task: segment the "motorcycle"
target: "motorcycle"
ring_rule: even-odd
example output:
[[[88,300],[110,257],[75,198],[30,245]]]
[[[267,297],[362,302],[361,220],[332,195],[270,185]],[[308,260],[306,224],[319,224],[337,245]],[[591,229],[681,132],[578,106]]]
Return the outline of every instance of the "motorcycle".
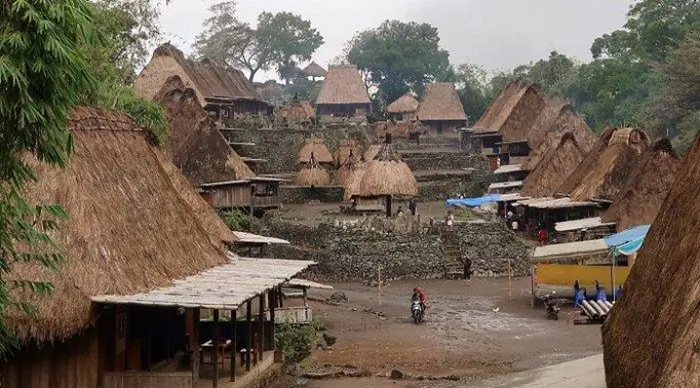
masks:
[[[412,303],[412,307],[411,309],[412,313],[412,317],[414,321],[415,324],[419,324],[423,319],[424,312],[420,301],[418,300],[413,300]]]
[[[544,304],[545,308],[545,312],[548,319],[558,320],[558,314],[560,310],[555,300],[553,300],[551,295],[547,294],[543,299]]]

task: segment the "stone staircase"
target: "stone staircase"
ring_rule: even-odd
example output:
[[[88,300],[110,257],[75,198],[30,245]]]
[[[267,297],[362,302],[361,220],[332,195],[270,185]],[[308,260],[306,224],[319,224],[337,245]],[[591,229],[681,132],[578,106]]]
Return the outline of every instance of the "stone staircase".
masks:
[[[441,238],[443,246],[443,250],[445,267],[445,278],[450,279],[459,279],[463,276],[464,266],[463,262],[461,260],[460,243],[458,234],[454,231],[444,230],[441,233]]]

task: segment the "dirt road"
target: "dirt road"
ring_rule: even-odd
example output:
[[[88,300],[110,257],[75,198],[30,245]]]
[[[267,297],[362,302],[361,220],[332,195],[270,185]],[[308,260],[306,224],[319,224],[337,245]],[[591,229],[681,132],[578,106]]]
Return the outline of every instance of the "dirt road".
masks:
[[[479,381],[483,379],[546,366],[590,356],[601,351],[599,326],[573,326],[568,307],[564,307],[559,321],[546,320],[541,308],[530,308],[529,279],[516,279],[512,285],[512,300],[508,300],[508,279],[474,279],[470,281],[398,281],[382,288],[381,303],[377,289],[354,283],[334,284],[335,291],[344,291],[350,302],[343,306],[331,306],[320,303],[313,303],[314,314],[326,322],[329,334],[337,337],[337,343],[329,350],[318,350],[303,365],[304,371],[322,371],[336,369],[362,371],[371,376],[385,374],[395,369],[414,375],[462,379],[461,383]],[[431,381],[429,385],[420,385],[414,382],[395,382],[382,379],[358,379],[308,382],[308,387],[341,387],[346,383],[354,387],[383,387],[456,386],[448,380]],[[409,300],[412,289],[417,285],[426,289],[430,305],[424,324],[416,325],[410,321]],[[332,292],[312,292],[313,296],[326,299]],[[295,386],[288,382],[279,387]]]

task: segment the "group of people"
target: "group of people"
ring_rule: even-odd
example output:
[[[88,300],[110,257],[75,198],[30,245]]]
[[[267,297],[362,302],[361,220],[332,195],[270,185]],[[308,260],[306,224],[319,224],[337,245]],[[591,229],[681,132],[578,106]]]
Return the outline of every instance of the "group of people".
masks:
[[[416,199],[411,198],[408,203],[408,208],[411,215],[411,216],[415,216],[417,212],[417,204],[415,200]],[[398,217],[403,216],[404,212],[401,206],[399,206],[397,210],[396,215]]]

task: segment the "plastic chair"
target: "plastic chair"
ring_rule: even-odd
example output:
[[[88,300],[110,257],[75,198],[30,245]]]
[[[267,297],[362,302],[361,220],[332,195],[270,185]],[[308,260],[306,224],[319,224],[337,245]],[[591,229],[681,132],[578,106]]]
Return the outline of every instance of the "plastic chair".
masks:
[[[574,297],[574,307],[579,307],[581,304],[585,299],[585,289],[577,289],[579,290],[574,289],[575,294]]]

